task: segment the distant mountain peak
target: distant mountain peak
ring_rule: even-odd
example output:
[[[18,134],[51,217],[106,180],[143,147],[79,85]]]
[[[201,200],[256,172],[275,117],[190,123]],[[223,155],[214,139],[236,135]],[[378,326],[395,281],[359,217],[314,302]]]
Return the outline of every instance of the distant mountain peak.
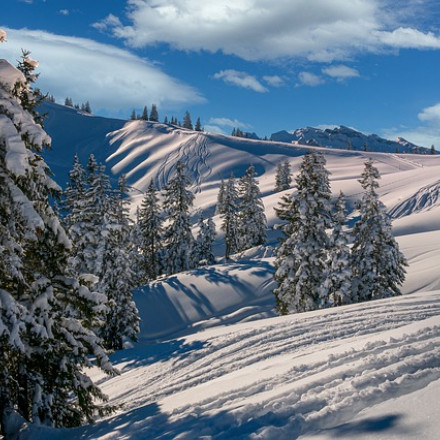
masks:
[[[318,146],[341,149],[375,151],[373,152],[403,153],[428,152],[428,149],[419,146],[408,141],[401,137],[396,138],[394,141],[383,138],[375,134],[365,134],[347,126],[341,125],[342,126],[320,127],[307,127],[294,130],[290,132],[283,130],[271,135],[271,140],[283,142],[295,143],[303,145]]]

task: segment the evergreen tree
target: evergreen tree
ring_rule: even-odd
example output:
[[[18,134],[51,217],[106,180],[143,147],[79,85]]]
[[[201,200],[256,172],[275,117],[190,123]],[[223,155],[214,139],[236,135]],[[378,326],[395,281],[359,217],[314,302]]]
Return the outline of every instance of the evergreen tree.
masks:
[[[328,177],[328,172],[325,168],[325,158],[320,154],[308,152],[304,157],[297,180],[297,191],[289,197],[284,197],[280,207],[276,210],[279,217],[288,222],[283,229],[284,236],[277,251],[275,279],[279,285],[274,291],[279,313],[284,314],[312,310],[325,306],[328,302],[326,295],[326,289],[322,288],[326,275],[326,260],[329,243],[326,231],[331,225],[330,189]]]
[[[365,168],[359,181],[365,192],[358,206],[360,217],[354,228],[354,241],[352,249],[352,256],[355,291],[359,301],[363,301],[400,295],[399,286],[404,282],[406,261],[399,249],[398,245],[392,234],[391,221],[386,212],[385,206],[380,202],[376,190],[379,186],[377,181],[380,177],[378,169],[373,166],[373,162],[370,158],[365,164]]]
[[[345,201],[343,193],[341,192],[335,204],[335,212],[333,218],[333,224],[328,257],[328,272],[324,287],[327,291],[328,305],[337,306],[357,302],[353,294],[353,285],[352,281],[353,275],[351,265],[351,254],[348,245],[349,238],[348,233],[345,229],[346,220],[345,209]]]
[[[72,98],[67,97],[66,96],[64,105],[66,106],[73,107],[73,105]]]
[[[142,114],[140,118],[142,120],[148,121],[148,113],[147,106],[144,106]]]
[[[225,196],[226,186],[224,181],[222,178],[221,182],[218,195],[217,197],[216,214],[224,214],[225,209],[224,206]]]
[[[195,131],[199,131],[199,132],[203,131],[203,129],[201,125],[200,117],[198,117],[196,121],[195,127]]]
[[[164,202],[163,207],[166,213],[167,224],[164,231],[165,253],[165,269],[167,274],[171,274],[187,270],[191,268],[191,252],[194,239],[191,231],[190,214],[189,212],[193,203],[194,195],[188,189],[190,182],[189,178],[186,173],[186,167],[184,163],[179,161],[176,166],[176,173],[174,177],[170,179],[164,189]]]
[[[289,189],[292,181],[290,164],[288,160],[286,160],[282,163],[278,163],[277,165],[276,178],[275,191],[280,192]]]
[[[194,243],[193,250],[193,265],[196,267],[200,265],[210,265],[215,264],[216,261],[212,251],[212,247],[215,239],[215,226],[211,217],[206,221],[201,213],[198,224],[199,232],[197,238]]]
[[[130,120],[136,120],[137,118],[136,112],[134,108],[131,113]]]
[[[238,193],[234,176],[232,173],[226,184],[223,197],[222,212],[222,223],[221,228],[225,234],[225,258],[227,259],[239,250],[238,229]]]
[[[435,155],[436,153],[435,146],[433,145],[431,145],[430,152],[431,155]]]
[[[168,124],[169,122],[168,123],[168,118],[166,115],[164,119],[164,124]]]
[[[96,326],[102,296],[93,292],[69,269],[68,260],[71,244],[48,200],[58,194],[59,188],[50,177],[50,171],[40,155],[44,147],[49,145],[50,139],[39,124],[40,118],[34,116],[38,100],[30,86],[35,76],[33,72],[36,62],[28,58],[24,63],[27,71],[23,74],[4,60],[0,60],[0,109],[2,130],[0,130],[0,182],[2,189],[0,197],[0,397],[0,431],[8,438],[14,438],[18,433],[11,432],[10,420],[16,412],[27,421],[54,426],[75,426],[86,420],[91,421],[97,411],[101,413],[107,409],[98,405],[96,401],[106,399],[99,389],[84,372],[84,368],[95,363],[111,374],[113,370],[97,336],[91,329]]]
[[[256,173],[253,165],[250,165],[244,176],[240,178],[238,188],[239,205],[238,212],[239,249],[243,250],[263,244],[266,240],[266,233],[267,225],[264,207],[256,178]]]
[[[84,105],[84,111],[87,113],[91,114],[92,112],[91,107],[89,101],[86,101]]]
[[[107,310],[105,323],[101,331],[102,338],[106,347],[111,350],[119,350],[123,348],[123,342],[126,337],[136,341],[136,336],[139,331],[139,320],[138,311],[132,297],[135,275],[131,268],[131,262],[129,258],[131,250],[130,236],[131,232],[127,206],[128,202],[126,196],[128,191],[124,175],[120,176],[118,184],[118,190],[114,191],[110,200],[111,212],[108,224],[103,226],[106,227],[99,285],[100,289],[107,297]]]
[[[189,111],[186,111],[184,116],[183,123],[183,128],[184,128],[188,129],[193,130],[193,127],[190,114]]]
[[[151,180],[142,202],[140,210],[138,224],[141,260],[141,281],[144,283],[156,279],[162,271],[162,262],[163,248],[162,244],[163,236],[163,220],[161,214],[161,210],[157,193],[153,180]]]
[[[155,104],[152,104],[149,120],[154,122],[158,122],[159,120],[159,116],[158,112],[157,107]]]

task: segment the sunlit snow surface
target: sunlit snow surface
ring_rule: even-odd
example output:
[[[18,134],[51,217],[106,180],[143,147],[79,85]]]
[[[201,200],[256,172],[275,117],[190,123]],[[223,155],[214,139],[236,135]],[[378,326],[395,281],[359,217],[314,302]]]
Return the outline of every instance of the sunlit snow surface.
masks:
[[[269,248],[251,250],[234,262],[203,268],[161,279],[137,291],[135,297],[142,318],[140,342],[133,347],[114,354],[112,358],[121,375],[114,378],[103,378],[98,371],[92,372],[113,404],[122,405],[116,414],[91,426],[70,430],[31,429],[26,431],[32,439],[288,439],[437,439],[440,428],[440,258],[440,205],[436,193],[440,176],[440,156],[403,155],[322,149],[326,156],[334,195],[342,190],[346,193],[352,221],[356,218],[355,203],[362,190],[357,180],[368,157],[373,158],[382,175],[379,191],[382,200],[395,215],[394,231],[410,265],[402,292],[411,294],[396,298],[283,317],[275,317],[272,290],[273,257]],[[87,154],[96,151],[114,173],[126,172],[132,188],[133,207],[141,201],[143,191],[152,177],[161,186],[170,174],[177,159],[186,161],[194,183],[197,208],[212,216],[220,181],[232,171],[239,176],[251,162],[256,167],[270,228],[279,223],[273,210],[282,194],[273,192],[276,164],[288,157],[296,173],[305,149],[275,142],[251,141],[210,134],[206,135],[153,123],[112,121],[80,115],[76,117],[79,127],[96,119],[90,147],[78,141]],[[55,142],[51,157],[61,171],[67,156],[75,151],[75,145],[66,138],[62,159],[56,152],[62,139],[61,132],[49,131]],[[278,232],[270,229],[268,245],[276,245]],[[216,243],[216,255],[222,254],[221,233]],[[106,137],[109,125],[116,131]],[[217,227],[221,220],[215,215]]]

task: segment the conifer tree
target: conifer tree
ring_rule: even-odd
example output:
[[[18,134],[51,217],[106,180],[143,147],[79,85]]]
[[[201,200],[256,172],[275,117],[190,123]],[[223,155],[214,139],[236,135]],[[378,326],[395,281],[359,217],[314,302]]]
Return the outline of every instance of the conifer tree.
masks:
[[[238,217],[238,194],[234,175],[232,173],[226,184],[224,189],[223,202],[221,209],[222,211],[222,224],[221,228],[224,232],[225,236],[225,258],[227,259],[234,253],[238,252],[239,248]]]
[[[110,374],[113,370],[97,336],[91,329],[97,324],[96,318],[102,297],[89,290],[69,268],[67,263],[71,244],[48,200],[58,195],[59,188],[50,177],[50,170],[39,154],[50,143],[50,139],[39,124],[40,118],[34,116],[38,97],[34,96],[30,84],[35,77],[33,72],[36,62],[23,60],[29,71],[23,74],[4,60],[0,60],[0,180],[2,189],[0,197],[0,339],[0,426],[2,433],[8,438],[16,438],[9,421],[15,411],[26,421],[54,426],[75,426],[86,420],[91,421],[95,413],[107,410],[96,402],[105,397],[84,371],[84,367],[96,363]]]
[[[351,264],[351,256],[350,249],[348,245],[349,239],[348,233],[345,229],[346,224],[345,203],[344,194],[341,192],[335,204],[335,212],[333,216],[333,226],[330,238],[327,278],[323,286],[327,290],[326,297],[328,297],[328,306],[338,306],[352,303],[357,301],[353,291],[353,276]]]
[[[289,189],[292,181],[290,164],[288,160],[286,160],[282,163],[277,163],[276,180],[275,189],[277,192],[282,191]]]
[[[71,98],[67,97],[66,96],[64,105],[66,106],[73,107],[73,103]]]
[[[189,129],[191,130],[193,129],[193,125],[191,119],[191,117],[189,111],[186,111],[183,120],[183,128]]]
[[[201,265],[213,265],[216,261],[212,249],[215,238],[215,226],[212,218],[204,219],[203,214],[200,214],[198,223],[199,231],[193,247],[193,263],[194,267]]]
[[[107,296],[107,309],[105,322],[101,332],[105,346],[111,350],[119,350],[123,348],[123,342],[126,337],[134,341],[139,330],[139,320],[138,311],[132,297],[132,291],[134,287],[135,275],[131,268],[131,263],[129,258],[131,251],[131,244],[129,240],[131,232],[131,222],[128,215],[127,200],[126,196],[128,191],[126,184],[125,176],[121,175],[118,182],[118,190],[111,192],[110,207],[110,214],[108,224],[104,225],[105,231],[99,286],[100,290]]]
[[[198,117],[196,121],[195,127],[195,131],[203,131],[203,129],[201,125],[200,117]]]
[[[149,120],[154,122],[158,122],[159,120],[159,116],[158,112],[157,107],[155,104],[152,104]]]
[[[266,231],[267,227],[264,207],[256,178],[256,173],[253,165],[250,165],[244,176],[240,178],[238,186],[238,196],[239,200],[238,215],[239,250],[243,250],[263,244],[266,240]]]
[[[162,273],[162,266],[163,248],[162,244],[163,236],[163,222],[161,210],[157,193],[153,180],[151,180],[142,202],[139,214],[138,224],[141,265],[141,281],[144,283],[155,279]]]
[[[136,120],[137,118],[135,109],[133,109],[131,113],[130,120]]]
[[[370,158],[365,164],[365,168],[359,181],[364,191],[362,199],[358,206],[360,213],[360,219],[355,225],[353,233],[354,241],[352,248],[352,259],[355,288],[355,292],[359,301],[363,301],[400,295],[400,285],[404,282],[406,261],[397,243],[392,234],[391,221],[386,212],[385,206],[380,201],[376,191],[379,186],[377,181],[380,177],[378,169],[373,166],[373,162]]]
[[[144,106],[142,114],[140,118],[142,120],[148,121],[148,113],[147,106]]]
[[[224,214],[224,206],[225,196],[226,186],[224,181],[222,178],[221,182],[217,198],[216,213],[217,214]]]
[[[190,184],[190,180],[186,173],[186,167],[183,161],[179,161],[176,166],[176,172],[175,176],[171,178],[164,188],[164,200],[163,207],[166,215],[167,224],[164,231],[165,253],[165,270],[167,274],[177,273],[191,268],[191,252],[194,239],[191,231],[190,214],[190,210],[193,204],[194,196],[188,188]]]
[[[326,291],[322,286],[326,276],[326,259],[329,242],[326,231],[331,225],[330,189],[328,177],[328,172],[325,168],[325,158],[320,154],[308,152],[304,157],[297,180],[297,191],[290,196],[283,198],[281,206],[276,210],[279,217],[289,222],[283,228],[284,236],[278,249],[275,265],[276,269],[274,277],[279,286],[273,291],[276,297],[277,309],[280,314],[306,311],[324,307],[328,302]]]

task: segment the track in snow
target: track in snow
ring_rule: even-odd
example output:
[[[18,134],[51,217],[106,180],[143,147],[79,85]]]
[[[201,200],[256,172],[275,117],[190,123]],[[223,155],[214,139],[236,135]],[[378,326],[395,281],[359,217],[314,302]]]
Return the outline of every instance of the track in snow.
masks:
[[[391,398],[413,392],[440,378],[440,291],[379,301],[335,309],[245,323],[213,329],[181,339],[122,352],[115,357],[116,365],[123,371],[121,376],[102,382],[103,389],[111,396],[111,403],[124,404],[123,412],[81,432],[84,438],[102,438],[99,433],[104,431],[106,439],[128,438],[183,439],[209,438],[214,439],[294,439],[302,434],[348,421],[364,408]]]

